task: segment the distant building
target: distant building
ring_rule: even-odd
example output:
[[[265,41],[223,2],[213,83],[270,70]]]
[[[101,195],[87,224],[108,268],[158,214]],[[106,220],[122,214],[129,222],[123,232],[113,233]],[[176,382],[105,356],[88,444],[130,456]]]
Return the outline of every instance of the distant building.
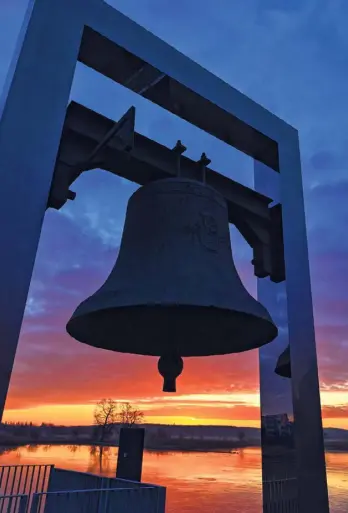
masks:
[[[283,414],[270,415],[262,416],[262,427],[264,434],[268,437],[276,437],[274,438],[283,437],[288,437],[292,435],[292,430],[293,424],[289,419],[287,413],[281,413]]]

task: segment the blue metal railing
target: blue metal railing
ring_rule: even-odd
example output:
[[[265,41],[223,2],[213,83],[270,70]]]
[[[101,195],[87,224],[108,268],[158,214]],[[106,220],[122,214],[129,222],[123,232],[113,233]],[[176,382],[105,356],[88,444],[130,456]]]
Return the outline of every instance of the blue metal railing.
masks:
[[[38,492],[43,492],[47,490],[53,465],[5,465],[0,467],[0,513],[12,513],[12,510],[8,510],[7,504],[9,502],[2,499],[6,496],[8,500],[8,496],[18,496],[23,495],[28,496],[28,507],[30,506],[32,495]]]
[[[28,495],[22,494],[16,495],[10,495],[0,496],[0,511],[6,511],[6,513],[27,513],[28,509],[29,499]]]
[[[285,478],[287,479],[263,481],[263,502],[264,506],[263,509],[264,513],[298,513],[298,495],[297,478]]]
[[[66,513],[72,511],[80,513],[114,513],[117,506],[117,513],[129,512],[140,513],[165,513],[166,488],[149,484],[75,471],[56,468],[52,465],[14,465],[12,466],[0,466],[0,513],[52,513],[64,511]]]
[[[165,513],[159,502],[158,492],[155,487],[144,487],[142,488],[115,488],[79,490],[39,493],[34,494],[31,506],[30,513],[37,513],[42,511],[42,505],[45,504],[44,509],[45,513],[116,513]]]
[[[122,479],[114,477],[107,477],[91,473],[72,470],[68,470],[55,467],[50,477],[47,491],[51,492],[65,490],[99,489],[104,488],[121,488],[125,489],[134,488],[162,488],[151,484],[141,482]]]

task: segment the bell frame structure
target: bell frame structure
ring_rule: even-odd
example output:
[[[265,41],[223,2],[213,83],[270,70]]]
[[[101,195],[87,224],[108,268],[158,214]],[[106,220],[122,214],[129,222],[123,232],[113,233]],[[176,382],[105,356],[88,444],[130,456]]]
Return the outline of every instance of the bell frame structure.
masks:
[[[299,513],[329,513],[328,499],[310,279],[298,131],[101,0],[30,0],[28,9],[0,107],[0,170],[2,197],[0,204],[1,233],[2,237],[0,276],[0,323],[1,341],[0,376],[0,412],[3,413],[44,216],[46,209],[76,64],[79,61],[147,98],[255,159],[255,170],[264,165],[278,173],[284,237],[286,281],[283,285],[287,300],[288,339],[290,344],[292,373],[291,386],[295,427],[296,477]],[[259,299],[268,303],[275,301],[275,285],[266,279],[260,280]],[[261,404],[264,399],[261,385]]]

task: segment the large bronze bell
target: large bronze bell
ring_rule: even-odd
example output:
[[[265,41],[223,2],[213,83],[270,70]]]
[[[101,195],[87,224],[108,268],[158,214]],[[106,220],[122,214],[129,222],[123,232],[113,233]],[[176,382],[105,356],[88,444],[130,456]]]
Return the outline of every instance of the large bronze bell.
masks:
[[[290,350],[290,346],[288,345],[286,349],[282,352],[277,361],[277,364],[275,369],[275,373],[280,376],[282,377],[291,378],[291,371]]]
[[[175,391],[175,379],[182,369],[180,357],[220,355],[245,351],[257,348],[271,341],[277,336],[278,330],[266,309],[247,292],[238,276],[232,257],[226,201],[216,190],[200,182],[182,178],[171,178],[152,182],[138,189],[129,200],[119,254],[115,265],[106,281],[98,291],[79,305],[67,325],[67,331],[74,338],[89,345],[119,352],[162,357],[159,367],[170,379],[166,381],[166,390]]]

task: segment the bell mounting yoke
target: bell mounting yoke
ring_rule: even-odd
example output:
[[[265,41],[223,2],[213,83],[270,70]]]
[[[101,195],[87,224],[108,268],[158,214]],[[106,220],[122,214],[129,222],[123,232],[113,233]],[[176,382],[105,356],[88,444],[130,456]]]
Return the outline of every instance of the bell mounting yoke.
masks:
[[[281,204],[270,207],[271,199],[207,167],[211,161],[204,152],[197,162],[183,155],[187,148],[180,141],[171,149],[135,132],[135,107],[131,107],[119,121],[115,122],[75,102],[71,102],[68,106],[47,207],[59,209],[69,200],[75,199],[76,194],[69,188],[82,172],[94,169],[102,169],[142,185],[154,180],[176,176],[199,180],[213,187],[225,197],[228,206],[229,222],[234,224],[253,250],[254,275],[261,278],[269,276],[272,281],[277,283],[285,280],[285,274]],[[79,161],[72,162],[78,157]]]

